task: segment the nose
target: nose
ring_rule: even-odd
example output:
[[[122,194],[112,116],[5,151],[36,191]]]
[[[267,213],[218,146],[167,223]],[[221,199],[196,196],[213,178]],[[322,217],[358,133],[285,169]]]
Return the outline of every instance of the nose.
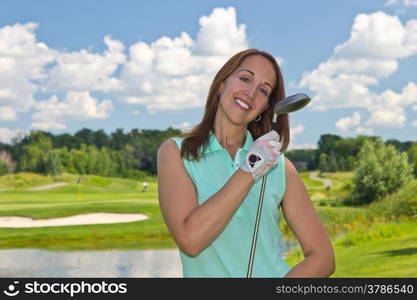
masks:
[[[245,93],[248,98],[253,99],[255,97],[256,89],[257,89],[255,84],[251,84],[247,85],[247,86],[245,90]]]

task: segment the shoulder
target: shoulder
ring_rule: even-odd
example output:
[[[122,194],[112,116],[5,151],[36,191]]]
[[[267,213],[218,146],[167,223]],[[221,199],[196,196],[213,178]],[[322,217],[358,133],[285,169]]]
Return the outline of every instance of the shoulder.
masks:
[[[180,151],[175,141],[171,138],[170,138],[161,143],[160,147],[159,145],[158,153],[158,157],[175,156],[180,155]]]
[[[294,173],[298,174],[298,172],[293,163],[286,157],[285,158],[285,170],[288,175],[288,173],[291,174],[296,174]]]

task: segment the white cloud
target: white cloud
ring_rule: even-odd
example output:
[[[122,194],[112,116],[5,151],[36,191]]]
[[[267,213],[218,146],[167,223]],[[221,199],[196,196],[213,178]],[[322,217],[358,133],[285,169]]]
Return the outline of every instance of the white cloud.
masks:
[[[241,50],[242,50],[242,46],[246,46],[248,42],[246,37],[245,26],[244,24],[237,25],[237,21],[235,9],[232,6],[226,9],[220,8],[215,8],[212,12],[210,16],[203,16],[199,19],[200,27],[195,48],[195,54],[209,56],[228,56]]]
[[[45,88],[48,91],[78,90],[103,91],[117,90],[122,88],[119,80],[115,77],[111,77],[119,65],[124,63],[126,58],[124,52],[124,46],[121,42],[112,39],[108,36],[105,36],[104,41],[108,49],[102,54],[95,54],[91,53],[86,50],[82,50],[78,52],[68,53],[58,53],[56,60],[56,65],[50,70],[50,78]]]
[[[88,91],[73,91],[67,93],[63,101],[58,101],[58,98],[54,94],[50,99],[36,103],[35,107],[38,111],[31,116],[34,121],[30,127],[44,130],[51,129],[62,129],[66,128],[65,122],[94,119],[105,119],[109,117],[113,107],[110,99],[105,99],[101,102],[97,99],[91,96]]]
[[[396,108],[392,110],[388,110],[383,107],[379,107],[372,112],[372,116],[365,124],[368,126],[389,127],[394,128],[400,128],[404,126],[405,120],[405,114],[404,110],[400,107]]]
[[[11,130],[6,128],[0,128],[0,142],[3,143],[11,144],[15,138],[19,139],[20,140],[22,138],[30,133],[23,131],[19,129],[15,130]]]
[[[417,0],[388,0],[385,4],[385,6],[393,5],[398,4],[402,4],[406,6],[417,6]]]
[[[17,117],[15,112],[14,109],[8,106],[3,106],[5,107],[0,107],[0,120],[5,121],[13,121],[17,120]]]
[[[33,94],[40,88],[34,81],[41,82],[47,78],[47,74],[45,70],[45,66],[56,58],[57,51],[49,48],[43,43],[37,42],[35,32],[39,24],[32,23],[22,24],[17,24],[0,28],[0,106],[5,106],[9,107],[17,112],[24,112],[29,110],[32,106],[34,102]]]
[[[295,144],[291,142],[290,143],[287,149],[287,150],[304,149],[318,149],[317,144]]]
[[[245,26],[237,24],[235,9],[231,7],[226,9],[217,8],[208,16],[200,17],[200,29],[195,42],[185,31],[177,38],[162,37],[153,43],[149,44],[142,42],[136,43],[129,48],[129,58],[123,69],[121,79],[125,87],[123,91],[116,94],[130,104],[143,104],[152,112],[160,110],[171,110],[203,106],[205,102],[210,83],[215,73],[230,56],[241,50],[248,48],[248,43],[245,31]]]
[[[295,139],[295,137],[304,131],[304,125],[300,124],[299,124],[295,127],[290,129],[291,137],[291,139]]]
[[[371,128],[357,127],[359,128],[356,128],[355,132],[360,135],[370,135],[368,136],[374,135],[374,130]]]
[[[350,117],[347,117],[340,119],[336,122],[336,127],[343,131],[347,131],[351,128],[359,125],[361,118],[360,113],[357,111],[353,113],[354,114]]]
[[[410,20],[404,26],[396,16],[392,16],[382,12],[378,12],[371,14],[361,14],[357,15],[352,26],[350,37],[347,41],[335,47],[333,55],[326,61],[320,64],[317,69],[304,73],[298,86],[309,89],[315,93],[311,106],[313,109],[322,110],[349,107],[368,109],[371,117],[365,124],[369,126],[377,126],[398,128],[403,126],[405,119],[405,108],[417,102],[416,84],[411,82],[404,87],[401,94],[397,94],[392,91],[387,90],[379,94],[372,91],[370,87],[378,84],[380,79],[388,77],[398,70],[399,60],[417,54],[417,20]],[[346,119],[338,123],[338,128],[343,129],[354,120]]]
[[[403,89],[401,94],[396,93],[391,90],[387,90],[375,96],[375,103],[370,111],[372,117],[365,124],[369,126],[389,127],[394,128],[403,128],[406,119],[405,108],[412,105],[417,102],[417,84],[409,82]]]
[[[191,129],[194,125],[193,125],[189,122],[184,122],[178,125],[172,126],[175,128],[177,128],[183,131],[186,131]]]
[[[299,123],[296,127],[290,128],[290,142],[288,146],[288,150],[301,149],[317,149],[317,144],[302,144],[294,143],[294,142],[299,134],[303,133],[305,128],[304,125],[300,124]]]
[[[417,0],[405,0],[403,1],[404,5],[409,6],[417,6]]]

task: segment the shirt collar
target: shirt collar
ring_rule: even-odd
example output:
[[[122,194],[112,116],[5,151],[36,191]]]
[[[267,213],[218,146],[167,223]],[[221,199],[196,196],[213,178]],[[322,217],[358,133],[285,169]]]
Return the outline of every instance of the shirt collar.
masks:
[[[206,154],[218,151],[226,151],[220,144],[216,137],[213,133],[213,131],[210,132],[208,147],[206,149],[205,154]],[[245,143],[241,149],[248,151],[253,143],[253,138],[249,130],[246,130],[245,139]]]

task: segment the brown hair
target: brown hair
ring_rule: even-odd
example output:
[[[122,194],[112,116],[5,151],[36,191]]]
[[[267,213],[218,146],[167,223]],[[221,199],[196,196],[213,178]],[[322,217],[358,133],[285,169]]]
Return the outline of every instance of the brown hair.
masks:
[[[269,106],[263,113],[260,121],[253,121],[248,124],[248,129],[255,140],[272,129],[272,121],[273,111],[276,103],[285,98],[285,92],[283,78],[278,64],[273,56],[266,52],[255,49],[247,49],[236,54],[228,60],[216,74],[210,87],[207,99],[203,118],[201,122],[188,132],[181,134],[184,138],[181,149],[181,156],[189,160],[198,160],[201,156],[208,144],[210,133],[214,129],[213,126],[219,102],[219,90],[221,85],[241,64],[246,57],[253,55],[260,55],[268,59],[273,64],[277,79],[275,86],[270,95],[268,102]],[[279,136],[282,144],[281,151],[285,151],[289,143],[289,129],[288,114],[278,115],[277,123]]]

